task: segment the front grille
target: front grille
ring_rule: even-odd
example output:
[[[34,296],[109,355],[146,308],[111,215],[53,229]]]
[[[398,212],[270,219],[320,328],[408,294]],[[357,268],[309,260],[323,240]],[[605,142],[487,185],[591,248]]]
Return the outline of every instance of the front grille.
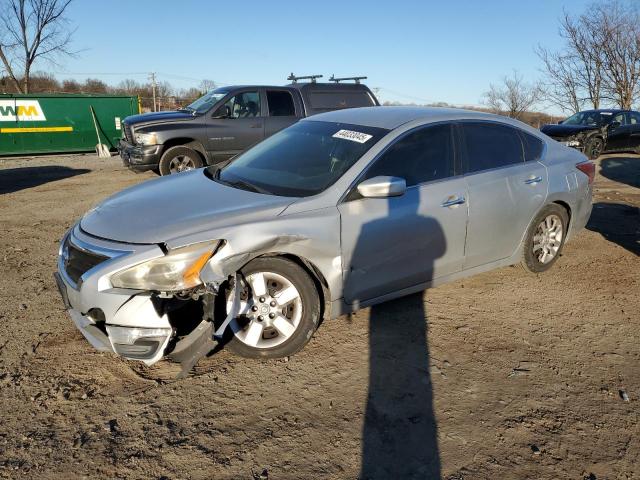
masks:
[[[124,130],[125,140],[129,143],[133,144],[133,141],[132,128],[128,123],[124,122]]]
[[[69,278],[75,283],[78,284],[82,275],[92,268],[109,259],[109,257],[90,252],[79,248],[69,241],[67,237],[63,250],[64,269]]]

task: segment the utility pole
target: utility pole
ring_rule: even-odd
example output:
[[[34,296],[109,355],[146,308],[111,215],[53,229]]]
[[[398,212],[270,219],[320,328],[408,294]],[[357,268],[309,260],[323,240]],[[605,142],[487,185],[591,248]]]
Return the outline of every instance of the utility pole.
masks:
[[[156,86],[157,88],[156,79],[156,75],[153,71],[152,73],[148,74],[152,84],[153,105],[153,111],[155,112],[157,111],[156,96]]]

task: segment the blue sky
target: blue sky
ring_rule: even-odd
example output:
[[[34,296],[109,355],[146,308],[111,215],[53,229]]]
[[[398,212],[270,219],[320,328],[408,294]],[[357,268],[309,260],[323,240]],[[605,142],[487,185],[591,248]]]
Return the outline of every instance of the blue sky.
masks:
[[[136,0],[114,0],[110,1],[76,0],[69,12],[69,19],[77,28],[73,46],[81,52],[76,59],[63,59],[54,70],[59,78],[73,77],[80,79],[90,76],[115,84],[124,78],[146,79],[145,72],[158,71],[158,79],[168,81],[178,88],[196,86],[201,79],[208,78],[224,84],[247,83],[285,84],[288,73],[305,74],[323,73],[327,79],[333,72],[338,76],[367,75],[369,87],[379,87],[381,99],[420,103],[442,101],[454,104],[479,104],[488,85],[515,69],[528,79],[539,78],[539,62],[533,50],[538,43],[553,47],[559,46],[558,19],[564,8],[571,12],[581,12],[591,0],[476,0],[368,2],[326,0],[322,2],[289,1],[221,2],[193,0],[166,1]]]

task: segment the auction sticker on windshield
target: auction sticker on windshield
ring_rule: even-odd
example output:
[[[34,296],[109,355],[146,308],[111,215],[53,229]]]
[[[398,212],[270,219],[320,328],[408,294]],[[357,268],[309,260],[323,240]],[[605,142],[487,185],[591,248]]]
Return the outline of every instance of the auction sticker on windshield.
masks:
[[[339,138],[352,141],[359,143],[364,143],[371,139],[372,135],[367,134],[360,132],[342,129],[337,132],[332,136],[335,138]]]

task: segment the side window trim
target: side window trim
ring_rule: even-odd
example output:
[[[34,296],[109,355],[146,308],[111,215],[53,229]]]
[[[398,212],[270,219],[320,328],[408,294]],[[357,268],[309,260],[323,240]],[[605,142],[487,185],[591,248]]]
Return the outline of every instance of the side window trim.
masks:
[[[517,166],[527,165],[524,147],[524,143],[520,134],[521,129],[511,125],[498,121],[475,119],[469,119],[467,120],[460,120],[458,123],[460,132],[462,148],[460,149],[464,151],[462,166],[462,176],[469,176]],[[522,154],[522,163],[514,163],[471,172],[469,170],[469,155],[464,128],[465,123],[466,124],[496,125],[511,129],[516,133],[520,142]],[[543,154],[546,152],[546,143],[544,149]]]
[[[452,151],[453,171],[453,175],[445,178],[428,181],[409,186],[407,186],[407,190],[422,186],[447,181],[462,176],[457,170],[458,146],[455,138],[456,128],[456,122],[450,120],[446,120],[420,125],[415,127],[402,133],[380,151],[376,155],[363,169],[345,191],[338,201],[338,205],[348,201],[355,200],[355,198],[349,198],[362,180],[377,161],[381,158],[396,144],[411,134],[419,130],[442,125],[449,125],[450,133],[450,138]]]

